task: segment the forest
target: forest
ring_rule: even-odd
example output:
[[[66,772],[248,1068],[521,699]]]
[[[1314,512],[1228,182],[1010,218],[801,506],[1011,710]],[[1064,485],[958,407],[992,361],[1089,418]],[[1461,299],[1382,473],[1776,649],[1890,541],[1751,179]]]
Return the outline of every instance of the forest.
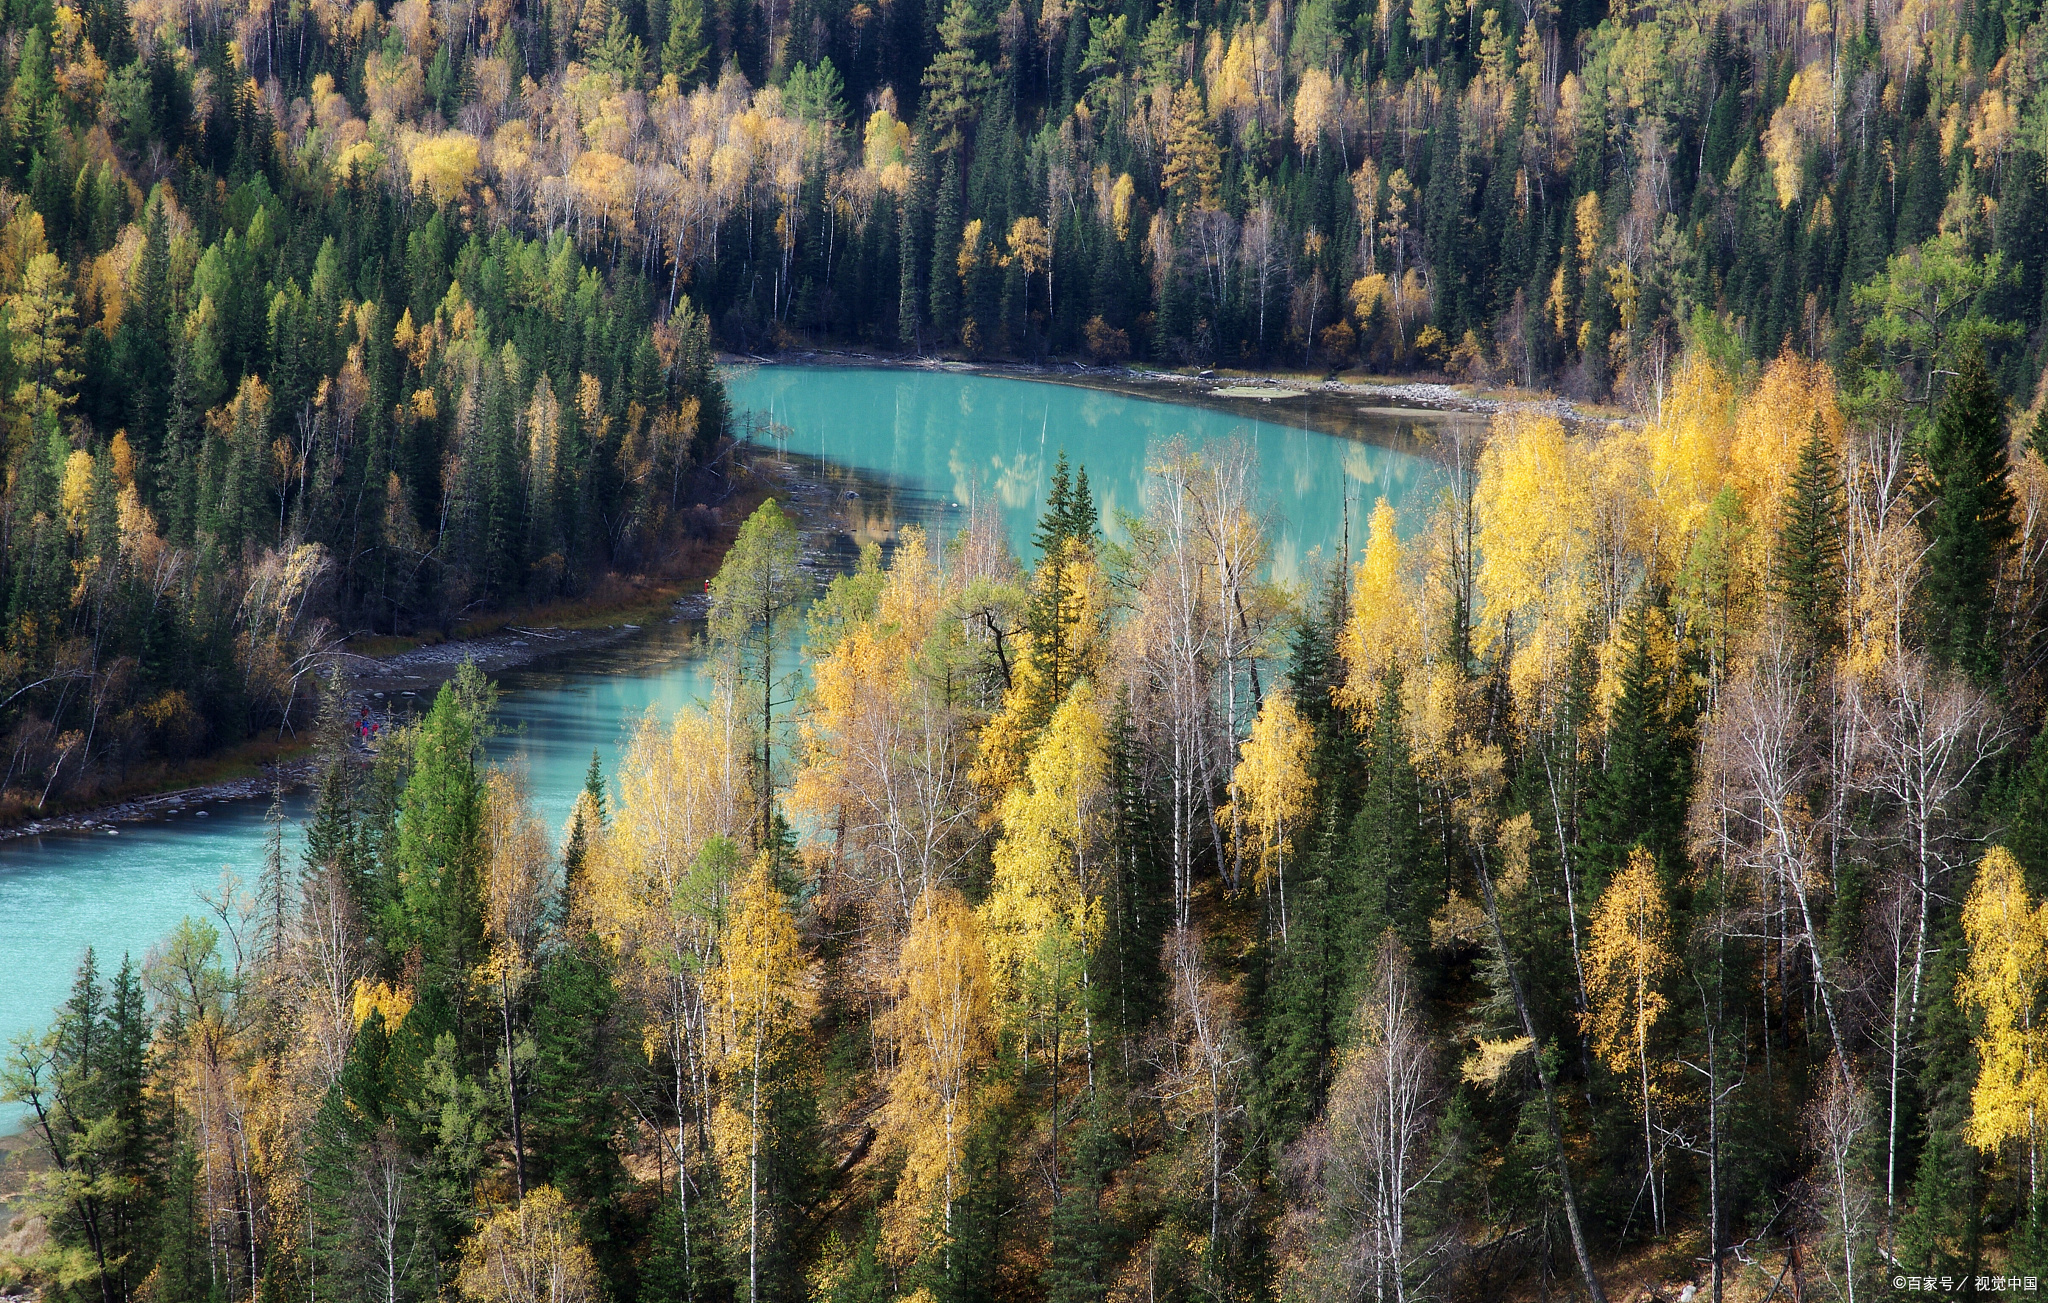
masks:
[[[144,957],[87,957],[48,1030],[11,1045],[1,1081],[46,1158],[19,1201],[10,1266],[59,1300],[620,1300],[1595,1299],[1665,1296],[1852,1298],[1944,1276],[1992,1292],[2048,1273],[2048,1194],[2037,1179],[2048,1106],[2048,746],[2037,741],[2048,649],[2048,421],[2012,413],[1972,342],[1928,410],[1859,411],[1824,364],[1786,353],[1751,375],[1684,357],[1660,415],[1576,429],[1526,406],[1498,415],[1480,447],[1446,451],[1444,490],[1405,522],[1383,498],[1306,592],[1266,577],[1271,517],[1247,442],[1157,448],[1141,513],[1104,526],[1085,472],[1061,457],[1027,566],[984,501],[948,541],[908,526],[818,589],[792,517],[771,499],[746,520],[711,587],[708,699],[641,719],[616,774],[592,766],[567,828],[542,825],[518,765],[486,761],[496,689],[471,666],[366,766],[347,741],[347,682],[322,680],[322,771],[300,854],[275,810],[267,860]]]
[[[2031,0],[1603,4],[1472,0],[858,0],[6,1],[0,12],[3,801],[14,814],[264,730],[315,737],[315,804],[299,851],[276,812],[267,857],[147,955],[88,955],[47,1028],[6,1048],[0,1093],[23,1117],[0,1281],[80,1303],[1117,1300],[1798,1299],[2018,1289],[2048,1273],[2048,744],[2048,426],[2043,417],[2048,31]],[[982,502],[950,538],[904,528],[818,588],[790,514],[770,501],[741,526],[710,591],[708,700],[639,722],[623,765],[592,772],[567,828],[544,825],[518,766],[489,762],[496,690],[470,669],[367,761],[351,743],[344,635],[444,633],[472,615],[589,594],[704,530],[695,477],[735,428],[714,359],[814,345],[956,357],[1421,374],[1605,405],[1589,420],[1510,400],[1481,439],[1438,446],[1442,493],[1360,512],[1353,541],[1300,588],[1274,582],[1250,444],[1156,447],[1139,508],[1109,516],[1064,460],[1026,555]]]
[[[2000,391],[2027,406],[2042,368],[2048,197],[2044,35],[2033,0],[1888,0],[1607,6],[1599,0],[1174,0],[855,0],[312,1],[10,0],[0,11],[0,377],[7,427],[0,650],[0,817],[83,803],[253,735],[296,736],[314,711],[318,670],[342,636],[440,636],[479,615],[603,592],[608,576],[646,573],[704,525],[690,480],[729,428],[712,356],[815,345],[962,357],[1428,373],[1651,410],[1690,350],[1739,375],[1786,349],[1828,363],[1860,402],[1867,377],[1904,372],[1898,403],[1927,408],[1954,328],[1970,322]]]

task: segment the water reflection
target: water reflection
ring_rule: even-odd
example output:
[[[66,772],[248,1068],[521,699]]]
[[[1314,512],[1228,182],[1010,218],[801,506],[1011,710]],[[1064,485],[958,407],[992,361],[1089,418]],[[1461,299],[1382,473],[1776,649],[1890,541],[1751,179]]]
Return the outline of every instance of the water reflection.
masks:
[[[785,448],[905,483],[947,486],[954,502],[979,497],[999,505],[1013,544],[1026,557],[1059,451],[1087,470],[1105,534],[1120,538],[1123,519],[1143,512],[1148,471],[1170,439],[1183,438],[1192,448],[1241,436],[1256,449],[1271,520],[1273,576],[1288,584],[1305,581],[1310,555],[1334,556],[1342,538],[1347,506],[1360,519],[1383,494],[1411,522],[1427,509],[1441,481],[1436,462],[1417,453],[1420,446],[1477,429],[1478,417],[1299,399],[1218,409],[1158,401],[1133,393],[948,371],[763,365],[734,372],[727,381],[733,405],[759,423],[772,423]]]

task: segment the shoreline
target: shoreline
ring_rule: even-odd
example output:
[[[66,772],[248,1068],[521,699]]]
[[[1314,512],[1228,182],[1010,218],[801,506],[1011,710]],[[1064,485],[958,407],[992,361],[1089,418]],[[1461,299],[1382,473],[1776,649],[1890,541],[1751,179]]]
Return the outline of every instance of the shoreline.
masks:
[[[1604,419],[1549,395],[1521,401],[1478,396],[1444,382],[1354,382],[1275,373],[1177,372],[1084,363],[983,362],[835,349],[806,349],[774,355],[719,354],[720,366],[806,365],[949,372],[1068,385],[1223,411],[1257,420],[1288,420],[1339,437],[1358,437],[1345,426],[1357,403],[1384,414],[1389,408],[1424,415],[1481,418],[1502,410],[1532,408],[1573,422]],[[468,660],[492,676],[564,653],[601,649],[641,632],[644,622],[702,618],[704,601],[691,587],[698,575],[651,582],[651,589],[576,613],[571,623],[544,623],[545,611],[513,612],[487,632],[373,654],[341,650],[338,657],[350,668],[349,703],[381,725],[409,716],[406,704],[423,703]],[[286,745],[283,756],[256,760],[258,772],[194,783],[189,772],[226,762],[256,738],[163,776],[164,786],[0,827],[0,843],[49,834],[118,834],[118,825],[146,822],[210,803],[258,798],[274,790],[292,791],[312,779],[316,763],[309,738]],[[830,492],[805,505],[806,490],[823,490],[816,468],[757,449],[746,465],[762,496],[781,496],[802,518],[807,535],[826,525]],[[1447,450],[1413,438],[1405,450],[1440,457]],[[750,446],[742,433],[734,432],[736,449]],[[597,624],[608,615],[621,617],[615,623]]]
[[[374,654],[342,650],[336,655],[349,671],[348,704],[385,727],[422,712],[443,683],[451,681],[462,664],[473,661],[487,676],[524,668],[559,655],[600,650],[626,641],[655,625],[705,618],[709,600],[694,586],[706,576],[693,574],[650,583],[650,589],[580,612],[575,623],[543,623],[535,611],[515,613],[488,632]],[[119,825],[148,822],[216,803],[260,798],[275,790],[290,792],[316,777],[317,762],[309,729],[290,744],[281,758],[256,760],[259,772],[199,782],[189,782],[190,770],[234,762],[234,752],[262,744],[255,738],[215,755],[190,762],[185,775],[165,774],[165,786],[0,828],[0,843],[50,834],[119,835]],[[822,571],[852,559],[844,550],[818,546],[820,537],[847,531],[832,515],[837,496],[809,458],[779,456],[757,446],[735,443],[752,450],[746,461],[752,498],[776,497],[796,516],[805,539],[805,566]],[[375,752],[359,741],[353,749],[367,763]],[[740,519],[728,523],[735,533]]]
[[[1528,410],[1576,424],[1617,419],[1618,413],[1590,410],[1547,391],[1492,391],[1481,393],[1445,380],[1366,380],[1279,371],[1240,371],[1227,367],[1188,372],[1097,364],[1074,360],[1057,362],[987,361],[823,347],[788,350],[778,354],[720,353],[720,365],[745,366],[804,365],[953,372],[1069,385],[1204,407],[1272,421],[1277,414],[1266,410],[1274,402],[1289,403],[1280,412],[1299,411],[1305,426],[1349,438],[1340,418],[1350,413],[1326,410],[1332,405],[1362,404],[1367,411],[1412,411],[1418,414],[1488,417],[1503,411]]]

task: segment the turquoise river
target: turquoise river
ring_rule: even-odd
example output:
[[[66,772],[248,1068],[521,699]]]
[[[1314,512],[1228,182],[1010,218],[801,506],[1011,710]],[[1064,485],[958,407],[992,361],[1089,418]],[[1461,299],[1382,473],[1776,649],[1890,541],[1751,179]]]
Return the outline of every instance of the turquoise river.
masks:
[[[846,477],[849,508],[876,530],[915,520],[942,532],[976,494],[999,504],[1014,545],[1024,553],[1059,451],[1087,469],[1106,529],[1114,536],[1119,516],[1142,511],[1147,461],[1169,439],[1184,438],[1191,447],[1239,436],[1254,444],[1271,521],[1273,574],[1300,581],[1314,555],[1330,557],[1340,548],[1347,494],[1354,515],[1383,495],[1413,516],[1439,483],[1434,461],[1406,449],[1455,429],[1469,430],[1473,418],[1332,404],[1319,399],[1314,421],[1288,422],[1290,400],[1222,408],[1163,402],[1136,394],[943,370],[761,366],[736,369],[727,376],[733,407],[750,438],[774,451],[821,459]],[[204,913],[230,873],[246,885],[262,865],[267,801],[221,802],[157,822],[122,825],[118,834],[65,833],[0,842],[0,1046],[47,1023],[89,946],[109,971],[128,954],[139,964],[182,916]],[[498,758],[522,765],[540,811],[552,827],[563,825],[593,749],[614,768],[632,723],[650,708],[671,713],[700,691],[687,622],[653,627],[601,650],[573,653],[504,675]],[[294,856],[303,802],[290,801],[286,841]],[[18,1108],[0,1104],[0,1130],[19,1122]]]

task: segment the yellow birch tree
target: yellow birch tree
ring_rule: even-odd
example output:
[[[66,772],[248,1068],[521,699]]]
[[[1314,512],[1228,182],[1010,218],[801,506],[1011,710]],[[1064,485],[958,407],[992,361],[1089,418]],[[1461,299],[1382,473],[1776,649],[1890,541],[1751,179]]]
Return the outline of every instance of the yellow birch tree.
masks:
[[[1256,860],[1254,883],[1262,890],[1271,890],[1277,898],[1283,941],[1289,936],[1285,876],[1288,854],[1311,810],[1315,782],[1307,761],[1313,735],[1289,693],[1276,691],[1266,696],[1246,741],[1241,744],[1230,787],[1232,801],[1218,816],[1242,841],[1249,830]]]
[[[2048,1113],[2048,1053],[2040,1007],[2044,987],[2048,987],[2048,907],[2034,906],[2017,859],[2002,846],[1986,852],[1963,910],[1962,921],[1969,948],[1968,967],[1956,985],[1959,1004],[1981,1015],[1982,1025],[1975,1041],[1980,1066],[1965,1135],[1980,1150],[1994,1151],[2010,1140],[2025,1140],[2031,1153],[2036,1149],[2042,1120]]]
[[[907,1155],[887,1231],[891,1249],[908,1260],[935,1193],[941,1201],[941,1231],[950,1242],[953,1207],[964,1190],[963,1142],[972,1114],[974,1075],[993,1051],[993,1019],[987,959],[976,914],[953,890],[933,887],[919,896],[911,929],[900,954],[898,1001],[882,1022],[897,1048],[897,1064],[883,1117],[883,1136]]]
[[[729,923],[720,940],[721,962],[712,980],[724,1035],[719,1070],[722,1092],[717,1128],[720,1150],[729,1179],[745,1172],[745,1229],[749,1303],[759,1299],[763,1212],[762,1164],[768,1125],[765,1106],[781,1056],[794,1032],[801,1026],[803,1010],[799,999],[802,958],[798,937],[785,898],[773,880],[771,857],[763,852],[732,896]]]
[[[1647,1182],[1653,1218],[1661,1229],[1665,1213],[1658,1171],[1653,1110],[1658,1092],[1650,1059],[1650,1034],[1669,1001],[1657,988],[1673,966],[1668,909],[1651,854],[1638,846],[1601,896],[1592,919],[1586,969],[1588,1006],[1581,1020],[1602,1063],[1632,1085],[1642,1110]]]

